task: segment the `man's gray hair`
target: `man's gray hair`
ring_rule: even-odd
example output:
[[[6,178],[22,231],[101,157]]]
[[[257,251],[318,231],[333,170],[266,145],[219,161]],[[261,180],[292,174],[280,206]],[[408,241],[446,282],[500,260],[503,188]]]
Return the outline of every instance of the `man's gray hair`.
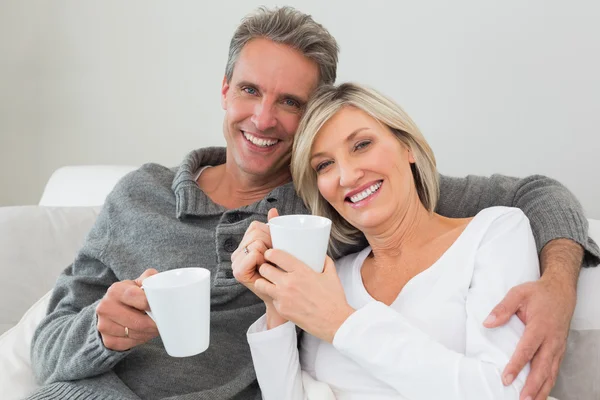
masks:
[[[331,84],[335,83],[339,48],[335,39],[323,26],[315,22],[310,15],[304,14],[289,6],[285,6],[280,8],[270,9],[263,7],[258,8],[255,12],[245,17],[236,30],[230,42],[229,53],[225,74],[227,82],[231,81],[235,65],[244,45],[254,38],[265,38],[277,43],[285,44],[299,51],[306,57],[317,63],[320,71],[319,84]]]

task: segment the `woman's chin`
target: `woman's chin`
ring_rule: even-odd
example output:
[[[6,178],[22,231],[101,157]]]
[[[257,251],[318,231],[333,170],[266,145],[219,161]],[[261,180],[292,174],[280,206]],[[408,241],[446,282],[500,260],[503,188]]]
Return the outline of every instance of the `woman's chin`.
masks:
[[[350,223],[362,232],[367,233],[381,227],[389,216],[385,217],[382,213],[372,212],[367,212],[356,218],[349,218],[343,217],[352,222]]]

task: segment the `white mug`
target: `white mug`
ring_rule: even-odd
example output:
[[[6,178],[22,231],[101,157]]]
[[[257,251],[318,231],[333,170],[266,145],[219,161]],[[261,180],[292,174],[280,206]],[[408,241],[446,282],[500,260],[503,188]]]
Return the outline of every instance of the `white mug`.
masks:
[[[288,215],[271,218],[268,223],[272,240],[273,248],[283,250],[291,254],[317,272],[323,272],[325,259],[327,251],[331,227],[331,220],[325,217],[309,215]]]
[[[155,321],[166,351],[171,357],[186,357],[196,355],[206,350],[209,346],[210,334],[210,271],[203,268],[180,268],[159,273],[145,279],[142,283],[142,288],[145,292],[151,311],[146,313]]]

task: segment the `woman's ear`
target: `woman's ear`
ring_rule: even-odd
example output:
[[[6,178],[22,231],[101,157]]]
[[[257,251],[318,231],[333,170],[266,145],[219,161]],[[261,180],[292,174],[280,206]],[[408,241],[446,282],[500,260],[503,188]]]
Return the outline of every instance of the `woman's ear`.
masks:
[[[414,158],[413,153],[410,148],[407,148],[407,152],[408,158],[409,163],[413,164],[415,163],[415,159]]]

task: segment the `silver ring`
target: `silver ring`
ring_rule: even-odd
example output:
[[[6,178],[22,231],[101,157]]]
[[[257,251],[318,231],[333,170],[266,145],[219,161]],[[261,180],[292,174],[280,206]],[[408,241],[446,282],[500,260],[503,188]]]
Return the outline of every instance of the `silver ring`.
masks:
[[[246,255],[249,254],[249,250],[248,250],[247,246],[243,248],[243,251]]]
[[[128,327],[125,327],[125,338],[129,338],[129,331]]]

